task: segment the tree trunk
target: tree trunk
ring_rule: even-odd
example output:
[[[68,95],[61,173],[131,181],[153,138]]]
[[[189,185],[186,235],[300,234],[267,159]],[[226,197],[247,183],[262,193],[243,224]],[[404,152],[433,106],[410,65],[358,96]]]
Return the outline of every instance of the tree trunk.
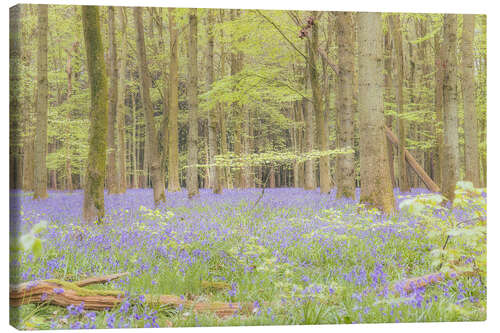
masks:
[[[395,62],[397,81],[396,101],[398,118],[398,136],[400,144],[398,151],[399,186],[400,192],[408,192],[410,188],[409,189],[408,177],[406,171],[405,153],[404,155],[406,136],[404,114],[404,95],[403,91],[404,79],[404,62],[401,26],[399,14],[393,14],[390,18],[391,33],[393,37],[396,55],[395,56]]]
[[[69,107],[66,114],[66,138],[65,136],[66,143],[64,141],[66,158],[65,165],[66,190],[72,193],[73,189],[72,175],[71,160],[70,132],[71,112],[71,107]],[[70,100],[72,92],[72,75],[73,75],[71,63],[72,56],[71,54],[71,50],[67,50],[68,55],[67,62],[66,71],[68,80],[67,91],[66,103],[71,104]]]
[[[457,15],[451,14],[444,14],[444,43],[443,43],[445,58],[444,67],[443,112],[443,158],[442,169],[443,183],[442,188],[443,194],[449,202],[453,202],[455,194],[455,188],[457,180],[458,146],[458,117],[457,94],[457,83],[456,70],[457,62],[456,58],[457,36]]]
[[[147,136],[146,134],[146,144],[149,148],[149,152],[148,156],[149,160],[149,165],[151,169],[155,205],[165,201],[165,189],[164,180],[162,176],[158,140],[154,123],[154,119],[153,108],[150,96],[150,91],[151,81],[147,65],[145,44],[144,41],[144,33],[142,7],[134,7],[134,14],[137,36],[136,41],[139,65],[139,74],[142,88],[141,90]]]
[[[305,116],[305,152],[310,154],[313,150],[314,142],[314,131],[313,106],[309,100],[303,98],[302,105]],[[304,190],[312,190],[316,188],[316,185],[314,173],[314,161],[311,159],[307,159],[305,163]],[[306,93],[310,89],[311,83],[310,85],[309,64],[306,64],[305,75],[305,81],[304,79]]]
[[[133,120],[132,129],[132,135],[131,139],[132,149],[131,153],[132,155],[132,188],[138,188],[137,161],[138,157],[137,136],[136,131],[137,133],[137,129],[136,106],[136,96],[133,92],[131,95],[132,105],[132,116]]]
[[[328,149],[328,133],[327,128],[325,125],[326,114],[324,110],[321,91],[318,64],[318,36],[319,24],[317,12],[312,12],[311,15],[314,23],[312,25],[311,38],[309,42],[309,60],[310,64],[309,68],[312,91],[313,103],[314,111],[316,119],[316,128],[318,147],[320,152],[326,152]],[[320,189],[321,193],[329,193],[331,189],[329,161],[329,156],[320,156],[319,161],[319,167]]]
[[[127,26],[126,8],[118,8],[120,15],[119,14],[121,35],[120,48],[120,52],[118,62],[117,97],[117,149],[119,178],[118,185],[118,193],[125,193],[127,188],[127,170],[126,166],[125,119],[126,108],[125,103],[125,98],[127,93],[126,88],[127,47],[127,34],[126,30]]]
[[[354,149],[354,125],[353,120],[354,116],[353,103],[353,72],[354,54],[353,25],[352,14],[347,12],[337,13],[336,24],[336,34],[338,49],[338,65],[336,107],[337,143],[337,148],[342,149]],[[340,198],[344,197],[354,199],[355,197],[355,178],[354,153],[336,155],[336,176],[337,190],[336,197]]]
[[[108,69],[110,77],[109,84],[109,104],[108,108],[109,112],[108,131],[108,135],[107,139],[108,145],[107,168],[107,182],[108,194],[115,194],[119,193],[118,183],[119,181],[116,159],[117,153],[116,136],[115,134],[117,114],[117,97],[118,73],[117,58],[115,34],[115,16],[114,7],[110,6],[108,8],[108,30],[109,54],[108,61],[109,67]]]
[[[38,5],[38,43],[37,66],[37,91],[36,114],[35,144],[34,149],[34,191],[33,200],[48,198],[47,187],[47,169],[46,165],[47,147],[47,132],[48,110],[48,88],[47,65],[47,53],[48,47],[47,43],[48,35],[48,5]]]
[[[104,52],[101,37],[99,17],[99,9],[95,6],[82,6],[82,17],[87,59],[87,65],[89,76],[91,99],[89,141],[89,148],[86,171],[85,182],[83,210],[83,220],[88,223],[92,222],[96,220],[100,222],[105,214],[104,199],[104,182],[106,170],[106,162],[108,111],[107,97],[108,92],[104,56]]]
[[[384,40],[384,81],[385,85],[384,98],[384,103],[392,103],[392,90],[393,86],[392,71],[393,67],[392,56],[393,47],[392,45],[392,41],[389,28],[385,33]],[[388,159],[390,171],[392,186],[394,188],[396,187],[396,183],[394,169],[394,158],[393,147],[390,141],[387,139],[387,147]],[[391,130],[393,126],[393,116],[388,114],[385,118],[386,126]]]
[[[472,182],[475,187],[480,187],[478,142],[477,121],[477,117],[475,105],[475,86],[474,63],[474,14],[463,15],[462,50],[462,71],[463,75],[462,84],[463,92],[464,114],[465,164],[465,180]]]
[[[188,166],[186,183],[188,192],[188,197],[191,198],[199,194],[198,185],[198,159],[197,152],[198,130],[198,91],[197,40],[197,9],[189,9],[189,35],[187,43],[188,45],[188,81],[187,92],[188,96],[189,118],[188,147],[188,151],[187,162]],[[212,78],[213,76],[213,65],[212,67]],[[212,41],[212,51],[213,49],[213,39]],[[213,53],[212,55],[212,62],[213,60]]]
[[[209,110],[208,123],[208,139],[209,161],[210,168],[209,169],[212,189],[214,193],[219,194],[222,192],[222,180],[220,174],[222,170],[214,165],[215,163],[215,155],[217,155],[217,133],[218,113],[219,111],[217,107],[213,107]],[[207,30],[208,46],[207,69],[207,90],[210,90],[214,80],[214,33],[213,29],[214,21],[214,11],[209,9],[207,13]]]
[[[384,127],[383,98],[384,89],[383,66],[383,45],[382,22],[380,13],[358,13],[359,59],[359,94],[360,126],[360,161],[361,189],[360,202],[375,206],[379,208],[386,213],[391,213],[394,209],[394,196],[392,188],[387,157],[387,148]]]
[[[444,50],[441,44],[441,33],[436,33],[434,37],[435,65],[436,69],[435,76],[435,102],[436,122],[434,126],[436,140],[436,144],[434,166],[434,172],[436,183],[442,186],[442,175],[443,145],[443,93],[444,57],[443,52]]]
[[[27,148],[31,146],[25,142],[32,138],[25,136],[24,144],[22,140],[21,121],[22,110],[21,89],[21,80],[22,76],[21,71],[22,35],[22,9],[27,7],[19,4],[10,8],[9,33],[9,170],[9,185],[10,189],[27,188],[24,184],[24,180],[30,180],[26,177],[25,172],[27,170],[26,165],[27,158],[26,154]],[[24,154],[21,160],[20,150],[22,145],[23,146]],[[25,117],[25,125],[28,117]]]
[[[179,143],[178,136],[178,112],[179,108],[178,101],[178,31],[175,20],[175,8],[168,8],[170,41],[170,65],[169,69],[170,77],[170,91],[169,95],[170,99],[169,104],[168,133],[169,132],[168,138],[169,142],[168,149],[168,191],[173,192],[180,191],[179,174],[179,156],[178,147]]]

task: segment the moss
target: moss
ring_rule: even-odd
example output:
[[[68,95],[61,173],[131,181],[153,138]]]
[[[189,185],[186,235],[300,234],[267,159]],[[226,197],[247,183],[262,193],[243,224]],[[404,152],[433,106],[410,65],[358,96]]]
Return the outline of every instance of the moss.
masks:
[[[55,279],[49,279],[44,281],[57,284],[66,289],[72,290],[76,292],[78,296],[120,296],[125,294],[122,291],[118,290],[92,290],[83,288],[78,286],[74,283],[66,281]]]

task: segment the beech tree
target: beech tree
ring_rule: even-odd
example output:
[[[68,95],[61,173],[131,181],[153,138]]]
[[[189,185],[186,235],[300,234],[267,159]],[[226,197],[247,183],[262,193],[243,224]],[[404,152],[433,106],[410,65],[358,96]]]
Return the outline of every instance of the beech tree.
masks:
[[[384,91],[383,68],[383,43],[382,22],[380,13],[357,13],[358,29],[359,55],[359,97],[360,127],[360,174],[361,190],[360,201],[377,207],[387,213],[391,213],[394,209],[394,196],[389,171],[385,133],[384,128],[383,97]]]
[[[144,39],[143,12],[141,7],[134,7],[134,15],[136,31],[136,43],[138,60],[139,74],[141,82],[141,92],[147,136],[146,137],[146,143],[149,148],[149,153],[148,157],[151,170],[152,178],[154,200],[155,204],[165,201],[165,184],[161,168],[160,153],[157,134],[154,121],[153,108],[151,101],[150,92],[151,81],[147,64],[145,44]]]
[[[188,53],[188,96],[189,118],[188,149],[187,185],[188,193],[188,197],[191,198],[199,194],[198,187],[198,170],[197,166],[198,162],[197,152],[198,130],[198,67],[197,63],[198,59],[197,46],[198,33],[197,28],[197,10],[192,8],[189,12],[189,18]]]
[[[341,12],[336,14],[336,39],[338,47],[338,64],[336,110],[336,128],[338,141],[337,148],[350,149],[354,149],[354,121],[353,94],[354,84],[353,80],[354,72],[354,24],[351,13],[345,12]],[[336,197],[339,198],[343,197],[355,199],[355,176],[354,153],[337,155],[336,162],[336,180],[337,190]]]
[[[457,173],[459,148],[458,145],[458,114],[457,91],[457,78],[456,71],[457,61],[456,57],[457,39],[457,16],[453,14],[444,14],[444,40],[443,45],[445,58],[443,66],[444,70],[443,84],[443,157],[441,166],[442,168],[442,191],[447,201],[453,202],[455,195],[455,188],[458,177]]]
[[[476,85],[474,73],[474,38],[475,20],[472,14],[463,15],[462,40],[461,46],[462,54],[462,85],[463,93],[464,125],[465,153],[464,162],[465,160],[465,175],[464,179],[473,183],[475,187],[480,187],[480,180],[479,173],[480,169],[479,164],[477,120],[475,95]]]
[[[48,5],[38,5],[38,42],[37,65],[37,87],[36,110],[36,126],[35,135],[34,158],[34,190],[33,199],[44,199],[48,197],[47,188],[47,169],[46,165],[47,149],[48,89],[47,54],[48,50],[47,38],[48,34]]]
[[[100,25],[99,10],[98,6],[82,6],[82,16],[85,44],[88,71],[89,77],[91,101],[90,112],[89,147],[86,170],[85,184],[84,189],[83,220],[89,223],[95,221],[101,221],[105,214],[104,199],[104,184],[106,168],[106,161],[108,114],[108,95],[106,71]]]

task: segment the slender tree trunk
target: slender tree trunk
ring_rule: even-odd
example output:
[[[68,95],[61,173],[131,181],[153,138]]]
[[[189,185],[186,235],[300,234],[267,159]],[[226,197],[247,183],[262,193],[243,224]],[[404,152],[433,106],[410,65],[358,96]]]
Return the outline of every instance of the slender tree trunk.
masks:
[[[178,112],[179,108],[178,103],[178,31],[175,19],[175,8],[168,8],[170,41],[170,92],[168,127],[169,131],[168,140],[169,138],[168,153],[168,191],[173,192],[180,191],[179,174],[179,156],[178,147],[179,143],[178,136]]]
[[[325,121],[325,112],[323,106],[318,65],[318,35],[319,25],[317,12],[312,12],[311,15],[313,22],[311,34],[311,38],[309,42],[309,60],[310,64],[309,68],[311,85],[312,89],[313,104],[316,120],[316,129],[319,152],[326,152],[328,149],[328,133],[327,128],[324,123]],[[329,164],[329,156],[321,156],[319,159],[320,193],[329,193],[331,188]]]
[[[385,86],[384,99],[384,103],[392,103],[392,87],[393,89],[392,70],[393,66],[392,61],[392,52],[393,50],[392,41],[389,28],[385,33],[384,42],[384,80]],[[392,143],[387,139],[387,145],[388,159],[390,171],[392,186],[394,188],[396,187],[396,183],[394,169],[394,156]],[[393,124],[393,115],[389,115],[385,117],[386,126],[392,130]]]
[[[89,139],[89,148],[86,171],[85,182],[83,210],[83,220],[88,223],[92,222],[96,220],[100,222],[104,216],[105,212],[104,201],[104,182],[106,170],[107,129],[108,121],[108,105],[107,96],[108,92],[105,66],[103,45],[101,37],[99,17],[99,8],[95,6],[82,6],[82,18],[89,76],[91,99]]]
[[[142,98],[146,128],[146,144],[149,148],[149,152],[148,157],[151,170],[155,204],[165,201],[165,187],[164,180],[162,176],[158,139],[154,123],[153,107],[150,96],[150,91],[151,81],[147,65],[144,37],[143,16],[141,7],[134,7],[134,14],[137,36],[136,41],[139,65],[139,73],[142,89],[141,88]]]
[[[353,89],[354,40],[353,35],[354,23],[352,19],[352,14],[347,12],[338,12],[336,20],[336,34],[338,49],[338,66],[336,106],[337,144],[337,148],[342,149],[354,149],[354,131]],[[335,197],[340,198],[344,197],[354,199],[355,197],[355,179],[354,152],[346,154],[341,154],[336,157],[337,192]]]
[[[137,143],[137,127],[136,108],[136,104],[135,99],[136,97],[134,93],[131,94],[132,106],[132,116],[133,120],[132,131],[132,136],[131,140],[132,148],[132,184],[133,188],[138,188],[137,165],[138,152]]]
[[[361,189],[360,202],[375,206],[379,208],[386,213],[391,213],[394,209],[394,196],[392,188],[387,157],[387,149],[384,125],[383,100],[384,87],[383,68],[383,43],[382,22],[380,13],[358,13],[359,61],[359,94],[360,126],[360,157]]]
[[[464,110],[464,128],[465,150],[465,180],[472,182],[475,187],[480,187],[479,166],[478,140],[477,123],[477,117],[475,105],[475,87],[474,64],[474,14],[463,15],[462,46],[462,74],[463,78],[462,82]]]
[[[119,177],[116,160],[117,154],[116,136],[115,134],[117,114],[118,76],[117,56],[115,34],[115,14],[114,7],[110,6],[108,8],[108,28],[109,56],[108,60],[110,77],[109,84],[109,104],[108,108],[109,112],[108,131],[108,135],[107,139],[108,143],[107,170],[107,186],[109,194],[115,194],[119,193],[118,183],[119,181]]]
[[[218,115],[219,111],[217,107],[213,107],[209,110],[208,125],[208,140],[209,162],[210,167],[209,169],[212,189],[214,193],[219,194],[222,192],[222,183],[221,174],[222,170],[214,165],[215,163],[215,155],[217,155],[217,133]],[[207,30],[208,46],[207,69],[207,90],[210,90],[214,80],[214,33],[213,29],[214,21],[214,11],[209,9],[207,13]]]
[[[48,5],[38,5],[38,44],[37,67],[37,92],[36,115],[35,144],[34,151],[35,159],[34,172],[35,176],[33,200],[48,198],[47,189],[47,170],[46,163],[47,149],[48,93],[47,62],[47,58],[48,14]]]
[[[302,105],[305,116],[305,152],[310,154],[313,150],[314,142],[314,127],[313,110],[313,106],[311,102],[303,98]],[[316,188],[316,185],[314,173],[314,162],[312,159],[305,160],[304,190],[312,190]],[[305,75],[305,87],[306,93],[310,88],[311,84],[310,83],[309,66],[310,65],[306,64]]]
[[[65,165],[66,190],[72,193],[73,189],[72,175],[71,160],[70,132],[71,112],[71,107],[67,109],[66,118],[66,138],[65,136],[66,143],[64,141],[66,158]],[[70,50],[67,50],[68,54],[66,70],[68,81],[67,90],[66,103],[71,104],[70,100],[72,92],[72,75],[73,75],[71,62],[72,56]]]
[[[457,81],[456,70],[457,62],[456,58],[457,36],[457,15],[451,14],[444,14],[444,43],[443,43],[445,58],[444,66],[443,115],[443,153],[442,174],[443,178],[442,193],[449,202],[453,202],[455,195],[455,188],[457,180],[458,146],[458,117],[457,94]]]
[[[390,18],[391,33],[393,37],[396,55],[395,56],[395,64],[397,76],[397,83],[396,100],[398,119],[398,136],[400,144],[398,151],[399,188],[401,192],[407,192],[410,190],[408,180],[404,150],[405,148],[406,135],[404,115],[404,95],[403,91],[404,79],[404,62],[401,26],[399,14],[393,14]]]
[[[19,4],[10,8],[9,41],[9,170],[9,185],[10,189],[26,188],[23,184],[23,178],[27,180],[30,178],[24,176],[26,156],[26,152],[23,152],[25,156],[21,157],[22,138],[21,123],[22,108],[21,91],[21,67],[20,67],[22,51],[22,9],[27,7]],[[39,54],[41,51],[40,47],[41,37],[41,33],[39,30]],[[24,151],[28,146],[24,145]],[[11,220],[11,224],[17,222]]]
[[[434,166],[435,179],[437,184],[442,187],[443,140],[443,89],[444,61],[443,48],[441,44],[441,33],[436,33],[434,37],[435,65],[436,69],[435,76],[435,102],[436,122],[434,126],[436,139],[436,144]]]
[[[118,193],[125,193],[127,188],[126,148],[125,137],[126,137],[125,128],[125,116],[126,108],[125,104],[126,90],[126,78],[127,56],[127,25],[126,8],[119,8],[119,13],[121,36],[119,51],[120,50],[118,63],[119,71],[118,69],[117,92],[117,141],[118,163],[119,178]]]
[[[198,185],[198,158],[197,154],[198,128],[198,88],[197,41],[198,37],[197,26],[197,9],[189,9],[189,21],[188,54],[188,87],[187,87],[189,111],[188,156],[187,180],[186,181],[188,193],[188,197],[191,198],[199,194]],[[212,52],[213,50],[213,39],[212,41]],[[212,77],[213,75],[213,65],[212,67]],[[212,55],[212,62],[213,60],[213,53]]]

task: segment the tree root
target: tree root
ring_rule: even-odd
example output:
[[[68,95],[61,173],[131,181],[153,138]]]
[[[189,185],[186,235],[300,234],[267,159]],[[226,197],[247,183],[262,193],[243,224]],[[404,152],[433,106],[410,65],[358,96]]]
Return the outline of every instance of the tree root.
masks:
[[[80,306],[83,302],[83,308],[87,310],[95,310],[99,311],[113,308],[121,303],[125,300],[125,296],[124,292],[117,290],[93,290],[81,288],[90,284],[103,283],[125,276],[128,273],[122,273],[107,276],[90,278],[85,280],[75,282],[71,282],[55,280],[47,280],[33,281],[11,286],[10,289],[10,307],[16,307],[32,303],[44,303],[64,307],[71,305]],[[220,317],[224,318],[239,313],[251,313],[254,305],[250,304],[214,302],[193,302],[177,296],[171,295],[144,295],[145,302],[152,305],[164,305],[176,307],[182,306],[186,310],[191,309],[197,312],[213,312]]]

